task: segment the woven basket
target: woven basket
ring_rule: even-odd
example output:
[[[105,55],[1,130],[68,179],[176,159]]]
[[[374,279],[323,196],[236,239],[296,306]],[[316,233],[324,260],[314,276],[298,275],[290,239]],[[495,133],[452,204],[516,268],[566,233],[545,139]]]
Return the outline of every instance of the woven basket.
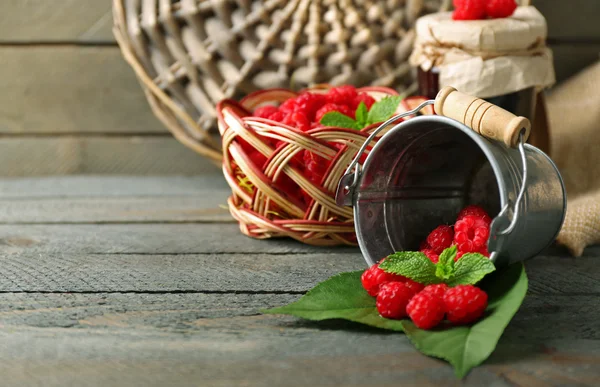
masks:
[[[413,24],[420,15],[450,8],[450,0],[214,0],[113,0],[114,34],[125,58],[137,74],[154,113],[179,141],[216,163],[221,163],[220,143],[211,136],[210,129],[214,127],[217,115],[215,104],[225,98],[239,98],[254,91],[278,87],[300,89],[321,83],[388,86],[402,92],[414,85],[407,59],[411,52],[414,38]]]
[[[238,103],[232,100],[223,101],[217,105],[218,124],[223,140],[224,153],[223,171],[233,195],[227,201],[233,217],[237,219],[243,233],[254,238],[290,237],[308,244],[325,245],[356,244],[352,208],[337,206],[333,195],[345,170],[377,124],[358,130],[329,127],[315,129],[304,132],[271,120],[254,117],[249,114],[261,104],[278,104],[297,95],[293,90],[273,89],[251,94]],[[297,155],[306,150],[331,162],[319,185],[306,178],[301,162],[295,162]],[[381,87],[366,87],[357,91],[367,93],[377,100],[385,96],[397,94],[394,90]],[[412,109],[425,100],[418,97],[404,99],[398,109],[398,114]],[[250,155],[256,152],[262,154],[265,160],[263,164],[257,165]],[[422,114],[433,114],[432,108],[422,110]],[[307,90],[313,92],[326,92],[323,88]],[[293,194],[303,192],[303,198]],[[376,143],[378,136],[370,146]]]

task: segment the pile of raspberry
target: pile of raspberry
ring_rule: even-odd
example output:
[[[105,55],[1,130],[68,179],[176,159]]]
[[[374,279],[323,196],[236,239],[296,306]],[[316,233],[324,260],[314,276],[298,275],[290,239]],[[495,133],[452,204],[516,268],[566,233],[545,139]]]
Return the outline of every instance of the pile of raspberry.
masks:
[[[487,307],[488,296],[484,291],[473,285],[459,285],[451,288],[444,284],[438,284],[425,286],[402,276],[385,272],[376,264],[364,272],[361,278],[362,285],[370,295],[376,297],[376,306],[379,313],[382,317],[392,319],[401,319],[409,317],[418,328],[425,329],[432,329],[446,319],[452,324],[461,325],[473,323],[482,317]]]
[[[375,102],[374,98],[350,85],[346,85],[338,87],[334,87],[323,93],[302,92],[297,97],[286,100],[279,106],[268,105],[257,108],[252,114],[253,116],[272,120],[292,127],[304,132],[321,127],[320,120],[328,112],[337,111],[354,119],[356,110],[360,103],[364,102],[368,111]],[[331,164],[330,160],[306,150],[295,155],[290,163],[313,183],[318,186],[322,186],[327,172]],[[291,178],[284,174],[280,174],[274,183],[275,187],[297,205],[301,207],[311,205],[312,197],[301,189]],[[263,171],[266,166],[267,158],[241,138],[237,138],[245,153],[256,166]],[[275,148],[287,146],[287,142],[261,138]],[[346,146],[335,142],[330,142],[329,145],[341,151]],[[288,217],[278,208],[274,213],[279,217]],[[238,178],[243,179],[243,175]]]
[[[491,256],[490,255],[487,248],[487,242],[490,232],[491,218],[483,208],[475,205],[469,205],[461,210],[454,225],[441,225],[434,229],[427,237],[420,247],[420,251],[424,253],[433,263],[437,263],[443,250],[453,245],[457,246],[457,254],[455,260],[459,259],[466,253],[479,253],[487,257]]]
[[[254,116],[273,120],[296,128],[305,131],[316,128],[321,127],[320,120],[328,112],[336,111],[354,119],[356,110],[360,102],[364,102],[368,110],[375,103],[375,99],[366,93],[357,91],[356,87],[349,85],[331,88],[326,94],[319,93],[303,92],[299,96],[287,100],[278,107],[270,105],[257,108],[253,113]]]
[[[454,0],[453,2],[455,9],[453,16],[453,20],[479,20],[489,18],[504,18],[509,17],[513,14],[517,7],[515,0]]]

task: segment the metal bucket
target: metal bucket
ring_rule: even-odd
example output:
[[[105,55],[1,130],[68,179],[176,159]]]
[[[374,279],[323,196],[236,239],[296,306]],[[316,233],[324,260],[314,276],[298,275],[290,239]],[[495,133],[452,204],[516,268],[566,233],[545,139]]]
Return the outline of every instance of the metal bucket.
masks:
[[[498,265],[505,265],[533,257],[553,242],[563,223],[566,207],[566,196],[563,181],[555,165],[549,157],[539,149],[525,143],[522,133],[516,150],[498,141],[489,140],[456,120],[441,116],[421,116],[397,124],[384,135],[372,149],[362,168],[353,162],[340,182],[336,199],[339,205],[353,205],[356,232],[362,252],[369,266],[395,251],[419,250],[419,244],[437,225],[453,223],[460,209],[469,204],[481,205],[493,217],[488,244],[491,259]],[[396,117],[380,127],[381,131],[400,117]],[[422,105],[406,115],[422,109]]]

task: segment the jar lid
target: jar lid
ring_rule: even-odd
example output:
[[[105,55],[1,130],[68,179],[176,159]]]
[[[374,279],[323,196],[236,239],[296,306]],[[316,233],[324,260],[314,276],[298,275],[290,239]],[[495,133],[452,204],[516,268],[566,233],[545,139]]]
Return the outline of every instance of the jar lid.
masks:
[[[465,93],[482,98],[498,96],[533,87],[539,89],[551,86],[555,81],[552,52],[546,45],[547,28],[545,19],[535,7],[523,6],[518,8],[510,18],[464,21],[454,21],[450,12],[437,13],[421,17],[416,24],[417,37],[409,61],[411,65],[418,66],[425,71],[435,70],[438,75],[439,87],[452,86]]]
[[[456,47],[464,50],[480,52],[501,52],[528,49],[536,45],[544,45],[547,35],[547,24],[543,15],[534,6],[519,6],[511,17],[494,19],[458,21],[452,19],[452,12],[440,12],[421,17],[416,21],[416,28],[417,40],[422,44],[429,44],[444,47]]]

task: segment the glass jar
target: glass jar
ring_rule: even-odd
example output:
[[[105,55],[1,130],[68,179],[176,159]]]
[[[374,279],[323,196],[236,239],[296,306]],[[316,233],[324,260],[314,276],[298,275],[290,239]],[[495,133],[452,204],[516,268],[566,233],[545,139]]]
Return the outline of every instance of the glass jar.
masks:
[[[541,94],[536,92],[535,87],[530,87],[516,92],[483,99],[495,105],[503,108],[518,116],[522,116],[528,118],[532,124],[532,130],[528,143],[533,145],[548,153],[550,149],[549,142],[549,134],[544,103]],[[431,99],[435,98],[439,90],[439,71],[435,66],[427,72],[417,66],[417,75],[420,95],[424,96]]]

